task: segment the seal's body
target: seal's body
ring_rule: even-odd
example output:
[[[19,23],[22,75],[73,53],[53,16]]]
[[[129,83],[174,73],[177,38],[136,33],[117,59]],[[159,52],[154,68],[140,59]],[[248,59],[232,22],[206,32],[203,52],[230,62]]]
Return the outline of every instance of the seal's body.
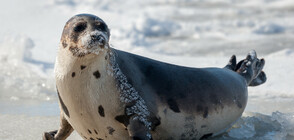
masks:
[[[55,67],[56,81],[57,88],[60,101],[61,113],[61,128],[57,131],[45,133],[43,139],[65,139],[74,129],[85,139],[89,140],[116,139],[140,139],[144,140],[153,139],[173,140],[184,139],[201,139],[218,134],[224,131],[228,128],[240,117],[244,110],[247,102],[247,86],[254,81],[255,85],[264,83],[266,79],[262,69],[264,64],[264,60],[258,60],[254,51],[248,54],[247,58],[236,66],[236,61],[235,56],[225,68],[189,68],[165,63],[129,53],[110,48],[108,44],[110,34],[106,24],[99,18],[95,16],[82,14],[74,17],[68,21],[63,32]],[[263,79],[258,77],[262,73]]]

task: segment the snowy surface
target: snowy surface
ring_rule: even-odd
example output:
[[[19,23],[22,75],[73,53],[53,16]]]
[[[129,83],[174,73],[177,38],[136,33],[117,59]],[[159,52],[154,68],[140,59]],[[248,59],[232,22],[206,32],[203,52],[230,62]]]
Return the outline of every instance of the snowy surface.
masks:
[[[265,58],[266,62],[264,69],[268,79],[264,85],[249,88],[249,100],[244,114],[231,130],[215,139],[230,139],[290,140],[294,139],[294,29],[294,0],[288,0],[161,0],[150,0],[146,1],[128,0],[118,0],[114,1],[102,0],[50,0],[46,1],[34,0],[11,0],[0,2],[0,23],[1,27],[0,38],[0,129],[0,140],[40,139],[42,132],[57,129],[59,125],[59,111],[55,89],[53,69],[56,53],[64,24],[72,16],[81,13],[91,13],[100,17],[111,27],[111,35],[110,42],[114,48],[138,54],[166,62],[191,67],[225,67],[231,55],[236,54],[238,60],[244,59],[250,50],[255,49],[259,58]],[[75,132],[70,138],[72,140],[81,139]]]

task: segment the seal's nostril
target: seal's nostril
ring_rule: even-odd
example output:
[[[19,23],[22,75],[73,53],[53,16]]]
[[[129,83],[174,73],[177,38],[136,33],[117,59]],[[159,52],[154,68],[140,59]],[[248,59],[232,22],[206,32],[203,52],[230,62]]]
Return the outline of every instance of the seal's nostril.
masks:
[[[91,39],[94,40],[98,40],[98,42],[101,38],[101,36],[97,35],[91,35]]]
[[[96,40],[96,35],[91,35],[91,39],[94,40]]]
[[[105,44],[105,40],[102,38],[98,41],[101,42],[103,44]]]
[[[96,42],[100,44],[100,45],[104,45],[106,42],[105,38],[101,35],[90,35],[92,42]]]

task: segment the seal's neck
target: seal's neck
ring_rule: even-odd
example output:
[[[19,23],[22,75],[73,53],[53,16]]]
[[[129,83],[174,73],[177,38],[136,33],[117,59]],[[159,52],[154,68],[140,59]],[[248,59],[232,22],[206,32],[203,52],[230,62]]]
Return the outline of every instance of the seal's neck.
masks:
[[[55,67],[55,74],[56,78],[61,79],[65,76],[72,73],[75,69],[81,68],[81,66],[89,66],[93,64],[105,65],[108,61],[107,57],[109,57],[109,53],[111,52],[111,49],[104,49],[99,52],[99,54],[88,54],[82,57],[74,56],[71,51],[70,52],[67,48],[59,47],[58,53],[56,58]]]

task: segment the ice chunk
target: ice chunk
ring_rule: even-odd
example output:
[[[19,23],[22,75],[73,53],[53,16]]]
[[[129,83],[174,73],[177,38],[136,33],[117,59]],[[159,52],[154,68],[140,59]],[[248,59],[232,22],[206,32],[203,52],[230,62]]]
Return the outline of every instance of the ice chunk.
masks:
[[[264,25],[263,25],[257,28],[254,32],[258,34],[276,34],[281,33],[285,31],[285,28],[283,26],[273,23],[269,23]]]
[[[31,50],[34,46],[34,42],[30,38],[26,37],[18,37],[7,39],[0,44],[0,60],[2,67],[0,67],[0,98],[8,99],[12,100],[31,99],[46,100],[55,99],[55,90],[53,72],[53,64],[45,63],[47,62],[42,63],[41,61],[33,60],[31,56]]]

